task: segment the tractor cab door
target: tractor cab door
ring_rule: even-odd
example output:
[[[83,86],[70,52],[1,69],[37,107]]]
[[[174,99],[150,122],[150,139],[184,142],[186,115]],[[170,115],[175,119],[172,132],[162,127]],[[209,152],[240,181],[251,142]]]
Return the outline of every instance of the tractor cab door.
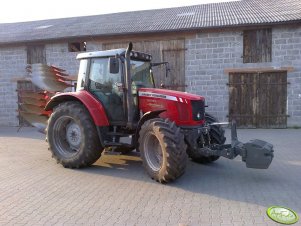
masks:
[[[121,77],[121,69],[118,74],[113,74],[109,72],[108,61],[110,60],[107,58],[92,58],[91,61],[89,73],[89,81],[88,86],[89,90],[102,104],[104,108],[111,123],[117,122],[124,122],[125,120],[124,108],[123,99],[123,94],[121,89],[120,91]]]

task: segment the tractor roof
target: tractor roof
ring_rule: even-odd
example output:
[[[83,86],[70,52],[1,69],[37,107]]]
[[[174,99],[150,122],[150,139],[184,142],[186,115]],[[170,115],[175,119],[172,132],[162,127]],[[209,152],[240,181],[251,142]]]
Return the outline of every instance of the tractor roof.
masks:
[[[92,58],[99,57],[109,57],[119,55],[124,55],[126,49],[122,48],[123,49],[115,49],[102,51],[88,52],[78,54],[76,59]]]
[[[90,58],[113,57],[117,55],[125,55],[126,49],[122,48],[120,49],[116,49],[100,51],[91,52],[87,52],[78,54],[76,59],[85,59]],[[131,51],[131,59],[134,60],[151,61],[152,57],[151,55],[146,53],[135,51]]]

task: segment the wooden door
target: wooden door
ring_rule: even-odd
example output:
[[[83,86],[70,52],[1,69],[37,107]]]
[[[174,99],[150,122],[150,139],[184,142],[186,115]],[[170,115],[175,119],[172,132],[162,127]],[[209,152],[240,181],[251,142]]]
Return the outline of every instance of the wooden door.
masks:
[[[41,63],[46,64],[46,57],[45,46],[43,45],[30,45],[28,46],[27,47],[27,62],[28,64]]]
[[[286,72],[270,72],[266,73],[229,73],[229,120],[235,119],[239,127],[248,128],[286,128],[287,122],[286,108],[287,94],[287,76]]]
[[[167,89],[169,89],[181,91],[185,91],[185,86],[186,88],[185,81],[185,48],[183,40],[169,40],[171,41],[167,41],[163,42],[162,55],[163,61],[169,62],[170,71],[169,72],[168,76],[162,79]]]
[[[168,40],[166,41],[143,41],[133,42],[133,46],[134,50],[149,53],[152,55],[152,62],[155,63],[166,61],[169,62],[169,66],[170,70],[167,77],[165,73],[166,69],[164,65],[153,67],[153,71],[155,80],[155,84],[158,89],[162,83],[168,89],[178,90],[181,91],[185,91],[185,45],[184,40]],[[123,42],[118,43],[106,43],[102,45],[104,50],[120,48],[126,48],[129,43]]]

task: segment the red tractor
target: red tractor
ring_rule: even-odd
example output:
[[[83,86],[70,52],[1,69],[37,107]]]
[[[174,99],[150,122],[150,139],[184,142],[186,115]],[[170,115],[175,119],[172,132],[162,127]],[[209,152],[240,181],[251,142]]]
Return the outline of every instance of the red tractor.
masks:
[[[247,167],[266,169],[270,164],[273,157],[273,146],[265,141],[254,140],[244,144],[237,140],[235,123],[232,123],[232,144],[225,144],[224,130],[214,117],[205,112],[205,99],[201,96],[170,90],[155,88],[152,67],[159,64],[151,62],[152,57],[148,54],[132,50],[131,42],[127,49],[119,49],[78,54],[77,58],[80,63],[76,92],[60,93],[54,96],[48,103],[45,109],[53,111],[48,121],[47,136],[49,147],[55,159],[65,167],[70,168],[81,168],[92,164],[99,159],[105,148],[112,148],[123,153],[127,153],[135,149],[140,153],[145,168],[150,177],[159,182],[164,183],[175,180],[184,173],[188,157],[198,163],[208,163],[216,160],[221,156],[232,159],[238,155],[242,155],[242,160],[246,162]],[[131,139],[120,139],[124,137]]]

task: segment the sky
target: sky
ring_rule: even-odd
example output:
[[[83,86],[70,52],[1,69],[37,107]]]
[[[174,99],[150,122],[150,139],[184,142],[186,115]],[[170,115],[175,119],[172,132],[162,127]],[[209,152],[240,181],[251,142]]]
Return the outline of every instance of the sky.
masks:
[[[164,8],[212,3],[230,1],[232,0],[147,0],[95,0],[79,0],[75,1],[69,0],[53,0],[49,1],[37,0],[5,0],[1,2],[0,17],[0,23],[7,23],[28,21],[48,19],[95,15],[120,12]]]

